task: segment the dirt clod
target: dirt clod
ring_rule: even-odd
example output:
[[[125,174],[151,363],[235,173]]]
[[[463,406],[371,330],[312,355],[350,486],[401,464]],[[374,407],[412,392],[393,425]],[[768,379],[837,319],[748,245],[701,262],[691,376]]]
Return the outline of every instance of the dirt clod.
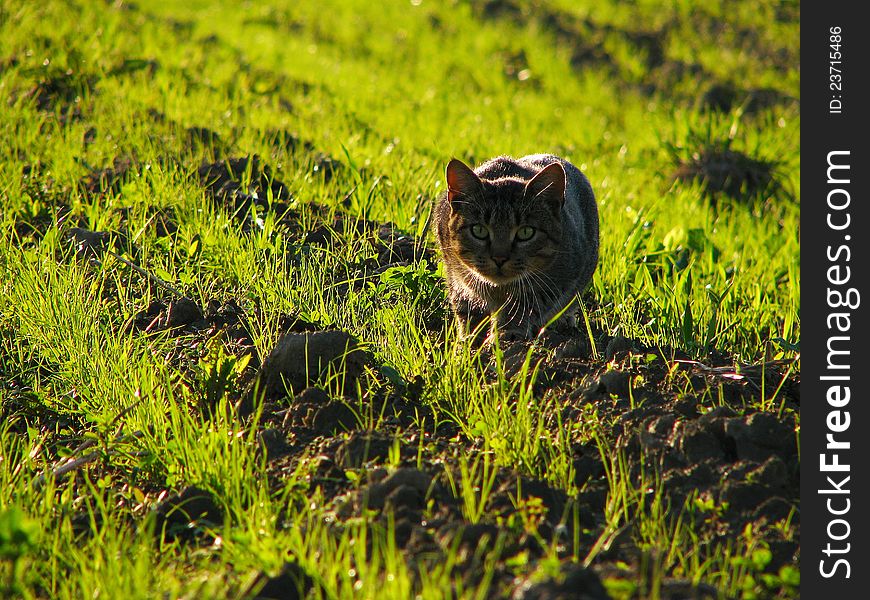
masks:
[[[609,341],[605,350],[605,356],[607,361],[610,361],[623,355],[631,351],[633,347],[633,341],[630,339],[623,336],[616,336]]]
[[[432,479],[431,476],[419,470],[411,468],[401,468],[389,475],[382,481],[370,485],[365,494],[369,508],[381,509],[388,502],[395,507],[409,507],[415,509],[421,509]]]
[[[608,394],[612,394],[622,398],[628,398],[631,388],[631,374],[617,370],[608,370],[602,374],[599,378],[600,385],[605,389]]]
[[[724,195],[734,199],[750,199],[761,194],[778,191],[783,188],[777,180],[778,165],[775,161],[763,158],[750,156],[742,152],[730,148],[730,143],[714,141],[693,152],[688,158],[678,159],[679,163],[672,175],[673,181],[694,181],[700,183],[711,200],[716,202],[719,196]]]
[[[736,418],[728,419],[724,424],[725,434],[734,440],[738,457],[758,461],[764,461],[773,453],[786,458],[796,454],[797,449],[794,430],[778,420],[775,416],[769,413],[758,412],[744,418]]]
[[[279,430],[272,428],[266,428],[258,433],[257,438],[261,452],[265,455],[267,459],[271,460],[284,453],[289,449],[284,434]]]
[[[313,586],[314,582],[310,575],[296,562],[286,562],[278,574],[274,576],[269,576],[264,573],[260,574],[252,589],[260,588],[254,597],[255,600],[297,600],[305,597],[307,593]]]
[[[99,258],[109,245],[111,240],[111,233],[103,231],[92,231],[77,227],[73,227],[68,230],[66,234],[68,240],[74,245],[75,251],[77,257],[86,259],[93,258]]]
[[[213,539],[206,529],[220,526],[223,522],[224,514],[223,510],[215,501],[210,492],[194,486],[190,486],[166,498],[154,508],[157,519],[157,531],[166,540],[180,540],[184,542],[197,541],[203,543],[211,543]]]
[[[113,161],[112,166],[101,169],[97,169],[90,172],[78,183],[88,196],[112,195],[116,195],[120,193],[123,184],[135,167],[135,161],[131,157],[125,156],[118,156]]]
[[[567,563],[561,566],[560,581],[552,579],[537,583],[527,581],[518,585],[512,597],[515,600],[610,600],[610,597],[599,578],[593,571],[578,564]]]
[[[695,422],[688,422],[684,421],[675,433],[675,446],[684,456],[687,463],[695,463],[710,459],[721,459],[724,454],[722,442],[717,438],[715,434],[706,429],[702,425]]]
[[[345,469],[359,468],[369,461],[380,463],[386,460],[389,455],[389,451],[392,446],[392,440],[386,436],[374,433],[355,433],[340,445],[335,452],[335,463]]]
[[[292,197],[287,187],[273,176],[271,169],[256,155],[243,157],[231,158],[225,160],[201,165],[197,170],[197,176],[209,196],[219,203],[226,205],[233,210],[242,213],[252,204],[264,204],[271,193],[272,200],[286,200]]]
[[[199,306],[189,298],[184,297],[170,302],[167,309],[167,327],[171,328],[187,326],[203,318],[203,314]]]
[[[328,403],[316,411],[309,424],[315,431],[330,434],[334,434],[355,429],[359,426],[359,421],[357,415],[345,402],[338,400],[333,400]]]
[[[461,552],[472,553],[482,544],[486,543],[493,544],[499,535],[499,528],[492,524],[486,523],[480,523],[465,525],[454,523],[448,523],[441,527],[437,533],[436,538],[442,548],[447,549],[451,548],[453,544],[457,545]]]
[[[345,332],[336,330],[308,333],[289,333],[282,337],[263,362],[261,369],[249,392],[257,392],[272,400],[285,394],[285,389],[302,390],[318,382],[327,383],[337,372],[341,377],[340,385],[345,389],[352,390],[367,361],[366,355],[359,347],[355,339]]]

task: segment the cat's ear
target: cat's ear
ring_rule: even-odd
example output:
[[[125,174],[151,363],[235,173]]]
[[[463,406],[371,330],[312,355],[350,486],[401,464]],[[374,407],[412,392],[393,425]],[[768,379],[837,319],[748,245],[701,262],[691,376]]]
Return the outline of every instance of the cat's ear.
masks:
[[[551,208],[555,216],[559,214],[565,197],[566,177],[564,169],[560,163],[556,162],[544,168],[527,183],[525,190],[525,196],[529,201],[544,202]]]
[[[448,192],[448,197],[451,202],[461,197],[467,197],[474,196],[480,192],[482,188],[482,182],[472,169],[458,159],[453,158],[448,164],[446,168],[446,177]]]

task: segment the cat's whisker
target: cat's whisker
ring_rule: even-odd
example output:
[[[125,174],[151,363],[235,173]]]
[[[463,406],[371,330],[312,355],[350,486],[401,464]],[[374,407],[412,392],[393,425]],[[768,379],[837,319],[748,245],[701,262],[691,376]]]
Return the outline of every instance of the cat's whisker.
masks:
[[[520,280],[523,282],[523,299],[521,315],[521,320],[525,320],[531,313],[531,300],[534,299],[534,291],[531,282],[524,278]]]
[[[524,313],[527,296],[525,282],[522,278],[518,278],[515,282],[515,287],[517,294],[513,296],[512,300],[513,302],[513,307],[511,316],[511,320],[516,320],[521,321]]]
[[[541,294],[532,294],[533,298],[535,302],[535,307],[537,310],[538,319],[543,316],[543,310],[541,306]],[[549,288],[549,284],[546,283],[540,276],[540,275],[534,272],[529,272],[533,277],[547,288]]]
[[[540,308],[540,303],[538,295],[535,290],[533,280],[528,280],[528,298],[526,310],[526,320],[529,320],[533,317],[535,310]]]
[[[553,301],[557,299],[559,295],[556,284],[548,274],[542,271],[535,269],[530,269],[528,272],[531,278],[543,289],[540,290],[550,296],[550,300]]]
[[[528,292],[526,306],[524,311],[527,321],[531,320],[536,311],[540,312],[540,299],[535,287],[535,280],[534,273],[527,271],[526,278]]]
[[[510,284],[505,301],[504,305],[508,311],[506,315],[506,321],[513,321],[517,314],[524,293],[521,280],[516,280]]]
[[[558,297],[558,286],[550,274],[540,269],[535,269],[535,272],[538,278],[543,282],[548,285],[548,288]]]

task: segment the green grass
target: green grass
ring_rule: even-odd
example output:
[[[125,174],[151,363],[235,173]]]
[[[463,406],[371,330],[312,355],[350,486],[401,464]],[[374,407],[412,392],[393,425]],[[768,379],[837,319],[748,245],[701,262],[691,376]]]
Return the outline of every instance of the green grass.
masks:
[[[291,558],[315,578],[314,597],[480,598],[497,591],[486,576],[469,586],[451,568],[466,559],[457,547],[413,570],[395,543],[391,524],[373,520],[330,521],[331,500],[307,482],[316,457],[304,458],[275,486],[257,443],[257,426],[234,420],[230,404],[243,364],[214,340],[211,354],[163,334],[131,334],[125,324],[166,291],[109,253],[96,264],[77,257],[64,235],[71,225],[118,233],[111,248],[201,304],[235,297],[246,309],[257,357],[264,358],[278,339],[280,316],[292,313],[348,331],[404,381],[422,380],[420,400],[439,421],[458,425],[450,480],[469,523],[483,518],[495,468],[512,468],[575,495],[572,442],[598,443],[607,464],[609,535],[629,526],[648,556],[643,573],[606,583],[613,597],[658,598],[661,578],[675,576],[712,585],[727,597],[789,592],[790,571],[762,585],[765,558],[751,531],[728,546],[697,539],[693,522],[709,518],[697,502],[668,508],[652,471],[639,488],[610,448],[613,432],[595,416],[569,427],[560,419],[564,398],[533,393],[539,366],[531,354],[517,375],[500,365],[482,365],[463,343],[424,326],[445,303],[442,283],[419,265],[347,291],[340,283],[360,277],[349,266],[373,255],[363,235],[347,234],[340,245],[300,249],[269,212],[247,233],[229,211],[205,199],[194,170],[201,162],[257,154],[291,190],[304,227],[316,220],[316,203],[379,221],[391,221],[410,234],[423,234],[430,201],[443,189],[443,168],[452,155],[474,163],[499,154],[551,152],[567,157],[587,174],[597,194],[601,220],[601,260],[587,298],[588,337],[622,335],[665,350],[677,347],[702,360],[714,348],[745,364],[794,357],[800,334],[799,202],[793,197],[799,177],[799,25],[774,19],[789,2],[690,3],[544,2],[485,17],[485,2],[275,2],[240,5],[233,2],[0,2],[0,402],[0,594],[31,598],[126,597],[249,597],[258,571],[274,574]],[[154,508],[161,490],[200,486],[215,496],[224,516],[209,546],[188,545],[156,536]],[[729,149],[770,167],[775,183],[732,198],[697,179],[672,179],[679,168],[710,149]],[[672,76],[649,63],[627,32],[659,32],[664,61],[698,64],[705,74]],[[88,195],[81,178],[122,156],[135,162],[117,193]],[[543,13],[588,34],[612,59],[571,64],[583,39],[557,30]],[[699,99],[716,82],[739,88],[732,110],[708,111]],[[758,110],[741,104],[752,90],[774,89],[784,100]],[[171,210],[177,230],[171,237],[155,235],[153,208]],[[92,462],[61,477],[49,474],[65,457],[93,453]],[[312,169],[322,151],[343,165],[329,180]],[[484,574],[500,557],[495,539],[474,559]],[[781,413],[776,380],[756,406]],[[192,126],[212,129],[219,142],[187,142]],[[384,416],[357,407],[368,430],[384,429]],[[596,547],[574,548],[575,560],[595,565]],[[544,576],[552,570],[545,559],[520,573]],[[698,35],[698,23],[727,23],[723,31]],[[437,453],[420,438],[420,455]]]

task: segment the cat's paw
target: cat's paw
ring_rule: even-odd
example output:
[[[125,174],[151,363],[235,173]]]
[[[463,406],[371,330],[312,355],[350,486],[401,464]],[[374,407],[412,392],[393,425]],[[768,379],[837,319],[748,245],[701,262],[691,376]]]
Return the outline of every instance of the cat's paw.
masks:
[[[508,328],[503,330],[499,330],[497,335],[500,342],[514,342],[524,340],[529,338],[528,332],[524,329],[518,328]],[[493,333],[491,332],[488,338],[493,338]]]

